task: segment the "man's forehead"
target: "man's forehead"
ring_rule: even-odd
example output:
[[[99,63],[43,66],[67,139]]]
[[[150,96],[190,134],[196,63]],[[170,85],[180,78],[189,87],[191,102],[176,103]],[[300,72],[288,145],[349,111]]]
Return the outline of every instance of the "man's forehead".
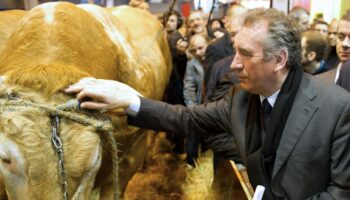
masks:
[[[195,12],[193,13],[189,16],[189,20],[192,20],[196,18],[203,18],[202,14],[199,12]]]
[[[207,43],[204,37],[198,36],[199,37],[192,38],[190,41],[190,47],[197,46],[201,46]]]
[[[267,32],[267,27],[265,23],[256,23],[256,24],[249,26],[243,26],[243,27],[239,29],[238,34],[237,36],[242,37],[255,39],[259,38],[263,38],[266,36]]]
[[[326,29],[329,27],[325,24],[317,23],[319,24],[315,24],[315,29],[317,27],[318,28],[322,28]]]
[[[169,18],[173,19],[177,19],[177,15],[176,14],[172,14]]]
[[[235,45],[234,43],[235,48],[247,48],[252,45],[254,44],[255,45],[259,43],[261,44],[261,43],[266,36],[267,33],[266,24],[259,23],[261,24],[256,24],[252,26],[245,26],[240,29],[237,34],[235,38]]]
[[[338,27],[338,32],[346,33],[350,33],[350,21],[340,20]]]

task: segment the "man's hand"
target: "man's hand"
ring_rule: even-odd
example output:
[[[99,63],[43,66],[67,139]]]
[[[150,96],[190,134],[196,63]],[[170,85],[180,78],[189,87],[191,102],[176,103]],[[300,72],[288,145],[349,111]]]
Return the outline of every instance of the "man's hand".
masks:
[[[143,96],[128,85],[116,81],[90,78],[83,78],[77,83],[65,89],[65,93],[77,93],[77,98],[81,103],[81,108],[92,109],[105,110],[121,108],[128,108],[135,97],[138,98],[137,96]]]
[[[187,41],[183,39],[179,39],[177,42],[176,47],[178,52],[184,54],[186,50],[188,47],[188,43]]]

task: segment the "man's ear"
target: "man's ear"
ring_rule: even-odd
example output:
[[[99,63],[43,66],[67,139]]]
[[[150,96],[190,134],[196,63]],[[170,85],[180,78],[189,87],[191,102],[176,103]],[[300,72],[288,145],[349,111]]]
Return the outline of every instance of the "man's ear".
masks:
[[[286,64],[288,59],[288,53],[287,49],[283,49],[278,52],[278,53],[275,57],[275,63],[274,72],[276,72],[282,70],[285,66],[286,68]]]
[[[311,61],[315,60],[316,56],[316,52],[312,51],[308,53],[307,56],[308,61]]]

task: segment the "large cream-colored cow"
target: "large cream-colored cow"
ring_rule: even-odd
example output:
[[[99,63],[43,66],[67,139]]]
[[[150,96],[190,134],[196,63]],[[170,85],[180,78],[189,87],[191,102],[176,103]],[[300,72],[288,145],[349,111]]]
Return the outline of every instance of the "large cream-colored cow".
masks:
[[[118,80],[132,86],[145,96],[156,99],[161,99],[170,71],[170,53],[160,23],[145,11],[128,7],[114,8],[113,14],[97,6],[89,5],[79,5],[60,2],[43,4],[29,11],[19,23],[17,30],[11,37],[0,56],[0,73],[3,77],[0,92],[0,180],[4,185],[9,199],[63,199],[63,188],[60,184],[61,179],[66,179],[68,198],[88,199],[93,188],[100,187],[101,199],[112,199],[112,169],[111,158],[108,153],[109,149],[108,142],[101,139],[101,132],[108,132],[100,125],[106,122],[97,113],[94,119],[82,112],[69,111],[70,107],[66,102],[74,97],[63,94],[62,89],[84,77],[90,77]],[[147,151],[145,144],[146,134],[136,128],[126,126],[125,114],[121,113],[112,121],[115,126],[114,135],[119,147],[119,188],[122,193],[129,179],[140,166]],[[61,176],[58,172],[60,158],[56,154],[51,141],[53,126],[49,115],[60,115],[59,134],[63,144],[63,157],[66,176]],[[69,110],[62,109],[62,105]]]
[[[0,11],[0,52],[13,31],[16,29],[17,23],[26,13],[26,11],[22,10],[9,10],[7,11]]]

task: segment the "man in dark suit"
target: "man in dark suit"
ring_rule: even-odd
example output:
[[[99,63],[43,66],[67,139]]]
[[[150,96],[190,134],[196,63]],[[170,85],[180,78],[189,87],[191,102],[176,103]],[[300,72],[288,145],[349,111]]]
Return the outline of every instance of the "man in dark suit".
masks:
[[[326,63],[325,68],[326,66],[326,71],[328,71],[332,69],[337,67],[339,63],[339,59],[337,54],[336,51],[337,32],[338,26],[338,20],[334,18],[330,23],[328,29],[328,37],[327,35],[328,45],[329,45],[327,49],[326,56]]]
[[[350,14],[348,11],[348,13],[341,17],[340,21],[339,21],[337,34],[336,51],[340,61],[339,65],[335,68],[331,70],[316,76],[317,78],[318,79],[325,83],[331,83],[333,84],[337,82],[342,68],[343,63],[344,63],[349,60],[350,60]]]
[[[128,120],[129,124],[149,129],[172,131],[187,134],[192,131],[203,134],[212,134],[226,132],[234,137],[236,146],[247,169],[250,181],[254,187],[261,185],[265,187],[264,199],[287,199],[291,200],[310,199],[349,199],[350,195],[350,94],[338,87],[318,83],[313,77],[304,74],[301,66],[300,39],[299,31],[291,19],[283,13],[273,9],[253,9],[248,12],[243,23],[243,27],[238,33],[235,40],[236,55],[231,67],[236,72],[240,82],[239,87],[233,87],[227,95],[220,101],[188,108],[181,106],[175,106],[139,97],[137,92],[128,86],[121,83],[104,80],[97,80],[92,78],[84,79],[68,88],[66,92],[76,92],[79,100],[88,98],[93,99],[81,103],[81,108],[101,109],[125,108],[129,116]]]
[[[337,83],[337,85],[341,86],[343,88],[349,92],[350,92],[350,61],[348,61],[344,63],[338,80]]]
[[[232,46],[231,36],[229,34],[225,34],[225,35],[209,45],[208,46],[205,53],[205,60],[206,68],[204,81],[206,85],[207,84],[211,73],[213,64],[224,57],[232,55],[234,52],[234,50]]]
[[[229,35],[225,34],[225,35],[208,46],[206,50],[205,57],[206,70],[205,72],[204,83],[205,87],[206,87],[209,81],[211,74],[213,66],[213,64],[223,58],[234,54],[233,43],[235,35],[238,31],[240,27],[240,22],[239,20],[241,16],[245,13],[247,9],[240,5],[234,5],[229,8],[228,13],[226,17],[228,22],[227,27],[226,27],[229,33]]]
[[[230,70],[230,66],[233,60],[234,56],[235,55],[230,55],[232,56],[228,56],[220,60],[213,65],[211,74],[206,88],[206,92],[204,102],[210,102],[210,100],[215,93],[217,84]]]

